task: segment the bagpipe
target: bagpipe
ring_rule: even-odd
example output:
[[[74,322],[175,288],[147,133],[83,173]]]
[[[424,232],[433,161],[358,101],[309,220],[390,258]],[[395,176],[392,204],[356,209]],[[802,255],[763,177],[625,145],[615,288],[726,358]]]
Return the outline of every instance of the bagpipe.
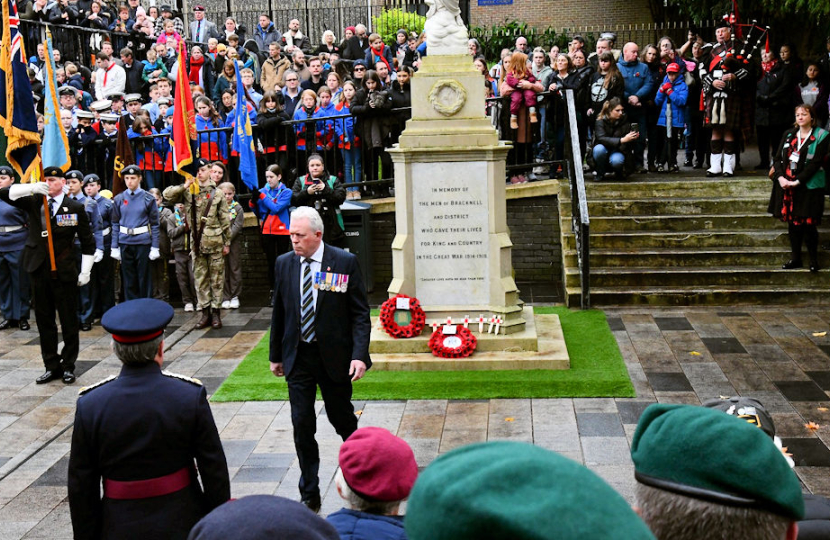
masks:
[[[724,21],[732,30],[730,47],[721,52],[719,56],[723,59],[730,57],[745,65],[749,65],[752,60],[753,55],[756,54],[760,47],[762,42],[764,42],[765,52],[769,52],[770,48],[769,37],[769,26],[759,27],[757,20],[753,20],[749,23],[740,23],[737,11],[737,5],[734,12],[723,16]],[[740,39],[744,28],[749,29],[740,52],[734,55],[735,47],[735,35]]]

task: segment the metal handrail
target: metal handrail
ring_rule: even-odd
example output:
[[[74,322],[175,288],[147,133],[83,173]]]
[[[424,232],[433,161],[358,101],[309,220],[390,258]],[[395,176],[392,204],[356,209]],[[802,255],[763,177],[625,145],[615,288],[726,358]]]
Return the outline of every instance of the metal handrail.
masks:
[[[568,137],[566,144],[566,152],[568,159],[568,165],[572,206],[572,229],[574,233],[578,265],[580,270],[581,302],[582,309],[590,308],[590,267],[589,216],[583,171],[582,154],[579,138],[574,91],[569,89],[564,92],[568,116],[566,125]]]

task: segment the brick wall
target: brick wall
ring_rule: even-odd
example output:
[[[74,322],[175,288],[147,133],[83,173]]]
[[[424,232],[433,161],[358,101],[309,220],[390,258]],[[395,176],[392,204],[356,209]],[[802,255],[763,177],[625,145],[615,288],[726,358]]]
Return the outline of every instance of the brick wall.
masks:
[[[559,228],[559,219],[556,195],[534,197],[507,200],[507,217],[513,243],[512,256],[515,280],[519,282],[545,282],[554,284],[556,290],[561,290],[562,261]],[[384,291],[392,278],[392,260],[391,245],[395,232],[395,212],[371,213],[371,225],[374,290]],[[252,222],[246,220],[246,227],[242,232],[243,252],[243,292],[245,296],[257,292],[267,292],[270,288],[267,279],[267,268],[260,244],[258,228],[247,225]]]
[[[549,27],[557,28],[566,28],[583,27],[587,25],[619,25],[651,23],[653,19],[648,6],[648,0],[615,0],[588,2],[581,0],[514,0],[511,5],[478,6],[478,0],[471,0],[470,9],[470,25],[475,26],[491,26],[514,20],[522,21],[532,27],[541,29]]]

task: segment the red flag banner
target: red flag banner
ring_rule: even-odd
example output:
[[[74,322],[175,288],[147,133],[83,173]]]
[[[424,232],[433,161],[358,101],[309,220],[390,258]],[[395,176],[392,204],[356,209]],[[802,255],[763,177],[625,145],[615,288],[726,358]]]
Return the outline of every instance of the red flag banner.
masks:
[[[183,39],[179,44],[178,66],[176,78],[176,86],[174,98],[174,110],[172,130],[172,136],[170,142],[173,154],[173,169],[186,178],[194,178],[190,165],[194,162],[195,154],[196,129],[195,124],[195,112],[186,65],[186,53]]]

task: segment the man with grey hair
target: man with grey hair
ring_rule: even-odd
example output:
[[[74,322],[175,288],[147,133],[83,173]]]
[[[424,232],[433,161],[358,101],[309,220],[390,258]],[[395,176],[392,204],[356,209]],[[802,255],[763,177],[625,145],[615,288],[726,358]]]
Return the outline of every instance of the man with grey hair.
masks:
[[[329,420],[344,442],[357,428],[357,421],[351,401],[352,383],[360,379],[371,365],[369,354],[369,339],[371,328],[367,295],[357,258],[352,254],[323,242],[323,222],[318,212],[310,207],[299,207],[291,214],[289,230],[293,251],[282,255],[276,260],[272,319],[270,341],[270,369],[275,376],[286,378],[288,388],[295,445],[301,469],[299,488],[302,502],[313,511],[319,511],[321,503],[318,473],[320,462],[318,445],[315,439],[316,425],[315,398],[319,385]]]
[[[112,335],[114,352],[123,365],[119,374],[82,389],[77,403],[68,470],[68,496],[75,539],[130,538],[138,533],[147,538],[186,539],[192,526],[209,512],[230,498],[230,483],[226,460],[204,387],[198,380],[160,370],[164,354],[164,329],[174,316],[170,304],[154,299],[137,299],[120,304],[104,313],[100,324]]]

